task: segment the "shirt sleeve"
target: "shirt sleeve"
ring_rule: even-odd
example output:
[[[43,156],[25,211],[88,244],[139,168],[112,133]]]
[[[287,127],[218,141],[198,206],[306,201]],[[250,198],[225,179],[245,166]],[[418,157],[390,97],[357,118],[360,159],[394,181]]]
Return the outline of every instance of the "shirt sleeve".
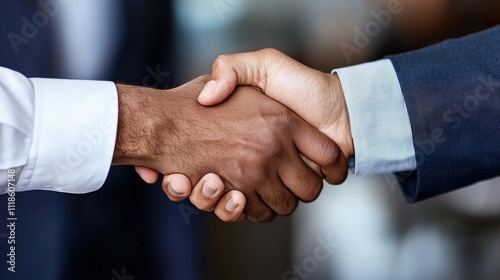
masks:
[[[367,175],[416,170],[416,161],[413,143],[411,126],[402,91],[395,71],[391,61],[387,59],[378,61],[333,70],[331,74],[337,74],[340,79],[348,109],[355,152],[355,158],[349,159],[349,164],[355,175]]]
[[[113,83],[100,81],[86,81],[28,78],[17,72],[0,67],[0,194],[13,191],[46,190],[71,193],[85,193],[97,190],[103,185],[110,168],[116,139],[118,112],[118,103],[116,87]],[[14,169],[16,176],[11,176]],[[10,177],[11,185],[7,184]]]

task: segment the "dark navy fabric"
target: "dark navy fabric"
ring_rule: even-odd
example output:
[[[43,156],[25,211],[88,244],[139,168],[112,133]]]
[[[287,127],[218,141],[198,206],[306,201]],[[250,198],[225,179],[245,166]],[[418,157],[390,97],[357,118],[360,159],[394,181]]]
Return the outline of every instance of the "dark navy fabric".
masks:
[[[416,51],[387,57],[393,62],[401,87],[410,119],[418,170],[409,176],[399,174],[399,180],[406,198],[408,202],[414,202],[461,188],[485,179],[500,176],[500,25],[493,28],[462,38],[450,40]]]

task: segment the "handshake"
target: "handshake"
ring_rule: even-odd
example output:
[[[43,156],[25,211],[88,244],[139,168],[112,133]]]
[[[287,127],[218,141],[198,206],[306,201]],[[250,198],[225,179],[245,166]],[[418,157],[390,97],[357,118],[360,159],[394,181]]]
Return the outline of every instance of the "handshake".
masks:
[[[354,156],[348,112],[339,78],[334,75],[309,68],[275,50],[267,49],[255,52],[219,56],[214,64],[211,76],[203,76],[172,90],[158,90],[117,84],[119,103],[118,131],[113,161],[114,165],[132,164],[143,179],[150,184],[156,182],[160,174],[164,175],[162,186],[168,197],[175,202],[188,198],[199,210],[212,211],[223,221],[240,221],[246,219],[262,222],[271,220],[275,215],[287,215],[294,211],[299,201],[309,202],[317,198],[323,186],[323,179],[333,184],[341,184],[347,176],[347,158]]]

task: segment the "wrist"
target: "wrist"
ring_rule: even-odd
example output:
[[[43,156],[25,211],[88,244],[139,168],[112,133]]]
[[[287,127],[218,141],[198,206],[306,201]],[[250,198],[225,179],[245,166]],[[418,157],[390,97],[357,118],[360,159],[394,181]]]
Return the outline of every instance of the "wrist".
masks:
[[[332,97],[333,105],[333,111],[336,112],[337,118],[333,125],[334,129],[335,127],[333,135],[329,135],[339,146],[343,153],[346,158],[354,157],[354,147],[351,130],[349,114],[342,87],[339,77],[335,74],[325,73],[330,81],[329,85],[329,90]]]
[[[146,111],[150,111],[151,105],[155,103],[151,101],[152,89],[145,88],[134,86],[117,84],[118,100],[118,125],[116,141],[112,164],[115,165],[141,165],[145,166],[144,163],[150,161],[151,156],[150,145],[148,145],[148,140],[152,134],[153,130],[152,123]]]

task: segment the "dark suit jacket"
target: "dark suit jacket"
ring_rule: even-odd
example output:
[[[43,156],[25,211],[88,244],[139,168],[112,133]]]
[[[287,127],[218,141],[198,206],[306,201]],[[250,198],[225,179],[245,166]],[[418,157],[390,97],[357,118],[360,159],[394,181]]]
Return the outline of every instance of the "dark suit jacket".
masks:
[[[449,40],[433,46],[416,51],[388,57],[393,63],[401,86],[410,120],[417,162],[417,171],[408,176],[399,174],[399,180],[407,200],[413,202],[458,189],[482,180],[500,175],[500,25],[488,30],[459,39]]]

